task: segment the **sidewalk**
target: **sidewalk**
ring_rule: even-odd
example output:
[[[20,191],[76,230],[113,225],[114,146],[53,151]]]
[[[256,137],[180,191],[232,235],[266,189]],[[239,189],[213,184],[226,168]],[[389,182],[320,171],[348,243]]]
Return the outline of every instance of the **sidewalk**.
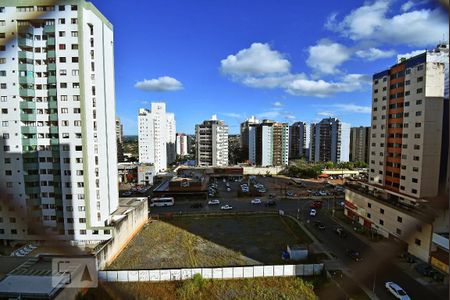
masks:
[[[406,274],[420,284],[435,291],[444,298],[447,298],[448,294],[448,283],[439,283],[435,281],[428,277],[422,276],[416,272],[413,268],[414,264],[410,264],[399,258],[394,257],[392,262]],[[331,219],[363,242],[370,247],[375,251],[383,251],[386,249],[387,245],[393,242],[386,239],[375,242],[371,241],[370,239],[363,235],[358,233],[353,230],[352,226],[344,222],[338,218],[333,216],[330,216]]]

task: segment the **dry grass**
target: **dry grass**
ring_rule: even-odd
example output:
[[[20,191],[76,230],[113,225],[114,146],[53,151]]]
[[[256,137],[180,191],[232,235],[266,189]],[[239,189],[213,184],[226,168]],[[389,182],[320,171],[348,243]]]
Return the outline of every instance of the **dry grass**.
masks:
[[[168,268],[195,267],[207,267],[233,265],[249,265],[258,264],[258,262],[243,256],[239,253],[204,239],[187,231],[167,223],[160,221],[153,221],[142,229],[108,268],[109,269],[145,269]]]
[[[88,299],[102,298],[103,299],[116,299],[120,298],[127,299],[157,299],[174,300],[178,299],[189,300],[193,299],[197,300],[230,299],[290,299],[294,300],[311,299],[318,299],[314,293],[312,285],[296,277],[280,277],[276,278],[262,278],[231,280],[204,280],[199,278],[182,282],[146,283],[141,282],[133,283],[102,283],[102,287],[96,290],[92,290],[83,298]]]

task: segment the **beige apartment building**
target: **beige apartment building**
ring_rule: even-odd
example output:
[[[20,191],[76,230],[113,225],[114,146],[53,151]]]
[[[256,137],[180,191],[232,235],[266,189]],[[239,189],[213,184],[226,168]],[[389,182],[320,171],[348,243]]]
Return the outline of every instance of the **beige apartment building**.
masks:
[[[448,185],[447,181],[449,169],[448,140],[449,135],[448,74],[448,45],[443,44],[434,49],[408,59],[403,59],[390,68],[373,76],[372,111],[370,146],[369,177],[368,183],[358,182],[348,182],[345,196],[345,214],[362,225],[386,237],[399,241],[409,253],[448,273],[449,232],[448,219]]]

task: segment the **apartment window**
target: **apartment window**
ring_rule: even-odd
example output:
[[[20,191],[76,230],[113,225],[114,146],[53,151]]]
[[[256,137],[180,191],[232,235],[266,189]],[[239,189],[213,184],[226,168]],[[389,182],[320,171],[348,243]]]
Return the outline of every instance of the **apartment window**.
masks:
[[[423,92],[423,90],[424,89],[420,88],[418,89],[417,89],[416,93],[418,94]]]
[[[384,214],[384,209],[380,208],[380,213],[383,214]]]
[[[422,100],[416,100],[416,105],[421,105],[422,104]]]
[[[416,116],[421,116],[421,111],[417,111],[416,114]]]
[[[71,18],[71,24],[77,24],[77,18]]]
[[[78,95],[73,95],[73,101],[80,101],[80,96]]]
[[[65,19],[63,18],[59,18],[58,20],[58,24],[65,24]]]
[[[67,88],[67,83],[60,83],[60,88]]]
[[[419,161],[420,159],[420,157],[418,156],[413,156],[413,160],[415,161]]]
[[[368,205],[368,208],[371,208],[371,203],[366,204]]]
[[[78,63],[79,61],[78,57],[72,57],[72,63]]]
[[[81,113],[81,109],[79,108],[74,108],[73,111],[75,114],[80,114]]]
[[[59,62],[62,63],[66,63],[66,57],[59,57]]]
[[[405,83],[405,85],[410,85],[410,80],[406,80]]]
[[[62,100],[60,101],[67,101],[68,100],[67,95],[61,95],[60,99]]]
[[[78,37],[78,31],[71,31],[71,36],[74,37]]]
[[[2,70],[1,72],[0,70],[0,76],[5,77],[6,75],[6,71]]]
[[[67,74],[67,70],[65,69],[60,69],[59,71],[59,75],[62,76],[66,76]]]
[[[78,50],[78,44],[72,44],[71,47],[72,50]]]
[[[84,218],[79,218],[79,223],[86,223],[86,219]]]
[[[7,88],[7,84],[5,83],[1,83],[0,85],[0,89],[6,89]]]
[[[423,66],[424,67],[422,63],[421,65],[417,66],[417,71],[419,71],[423,70]]]
[[[0,102],[7,102],[7,96],[1,96],[0,98]]]
[[[397,228],[396,231],[397,234],[399,235],[403,234],[402,233],[401,229]]]
[[[59,11],[64,11],[65,10],[65,6],[63,5],[59,5],[58,7]]]
[[[406,101],[404,104],[405,107],[408,107],[410,103],[409,101]]]
[[[411,73],[411,69],[409,68],[405,70],[405,74],[410,74]]]
[[[65,31],[60,31],[58,32],[59,36],[60,37],[65,37]]]
[[[80,86],[81,85],[77,82],[75,82],[72,84],[73,88],[79,88]]]
[[[369,213],[367,213],[367,218],[371,219],[369,218],[371,218],[371,214]]]
[[[405,96],[409,96],[410,95],[410,91],[405,91]]]
[[[401,223],[402,223],[402,217],[398,216],[397,219],[398,222]]]
[[[5,20],[0,20],[0,26],[5,26],[6,23]]]
[[[418,139],[422,136],[418,133],[416,134],[414,134],[414,138]]]
[[[0,38],[5,38],[6,36],[6,34],[5,33],[1,33],[0,31]]]
[[[414,145],[414,150],[420,150],[420,145]]]
[[[379,222],[380,225],[384,225],[384,221],[380,219]]]
[[[418,179],[416,178],[412,178],[412,182],[414,183],[418,183]]]
[[[72,72],[72,76],[78,76],[79,74],[79,70],[77,69],[73,69]]]
[[[421,240],[416,238],[415,240],[415,244],[419,246],[421,245]]]
[[[412,168],[413,172],[418,172],[419,170],[419,168],[418,167],[414,167]]]
[[[71,5],[71,10],[73,11],[77,11],[77,5]]]
[[[416,189],[412,189],[411,191],[413,194],[417,194],[417,190]]]
[[[64,44],[59,44],[58,48],[60,49],[58,50],[65,50],[66,49],[66,45]]]

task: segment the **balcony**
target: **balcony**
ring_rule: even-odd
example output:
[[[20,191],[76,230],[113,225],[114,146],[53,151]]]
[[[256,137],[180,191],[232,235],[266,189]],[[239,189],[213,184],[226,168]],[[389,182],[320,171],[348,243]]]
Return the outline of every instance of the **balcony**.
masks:
[[[55,38],[51,37],[47,39],[47,46],[54,46],[55,44]]]
[[[58,134],[59,132],[58,127],[56,126],[51,126],[50,129],[50,133],[54,134]]]
[[[54,63],[49,63],[47,66],[48,71],[56,71],[56,64]]]
[[[18,69],[20,71],[33,71],[34,69],[33,65],[31,64],[20,64],[19,62]]]
[[[36,121],[36,115],[34,114],[27,114],[21,113],[20,115],[21,121]]]
[[[48,96],[56,96],[57,94],[57,90],[54,88],[50,89],[48,91]]]
[[[30,76],[22,76],[20,77],[19,78],[19,83],[22,84],[34,84],[35,80],[34,82],[34,77]]]
[[[22,141],[22,145],[25,146],[30,146],[37,145],[37,139],[35,138],[23,138]]]
[[[57,102],[58,101],[49,101],[48,104],[48,108],[49,108],[53,109],[58,107]]]
[[[20,89],[19,91],[19,95],[22,97],[34,97],[35,95],[35,91],[34,89],[30,89],[24,88],[25,89]]]
[[[58,121],[58,115],[56,114],[50,114],[49,116],[49,120],[52,121]]]
[[[21,128],[21,133],[24,134],[36,134],[37,130],[37,128],[36,127],[28,126],[24,126],[22,127]]]
[[[27,51],[19,51],[18,54],[18,58],[21,59],[33,59],[34,57],[33,52]]]
[[[20,38],[19,37],[18,42],[19,47],[25,47],[23,46],[29,47],[33,47],[33,41],[32,39],[24,38]]]
[[[48,58],[52,58],[56,57],[56,53],[55,50],[51,50],[47,51],[47,56]]]
[[[20,102],[20,108],[23,109],[35,109],[36,107],[36,103],[31,101],[24,101]]]
[[[56,76],[48,76],[47,79],[47,83],[50,84],[56,84]]]
[[[43,31],[45,34],[50,33],[54,33],[55,31],[55,26],[53,25],[45,25]]]

